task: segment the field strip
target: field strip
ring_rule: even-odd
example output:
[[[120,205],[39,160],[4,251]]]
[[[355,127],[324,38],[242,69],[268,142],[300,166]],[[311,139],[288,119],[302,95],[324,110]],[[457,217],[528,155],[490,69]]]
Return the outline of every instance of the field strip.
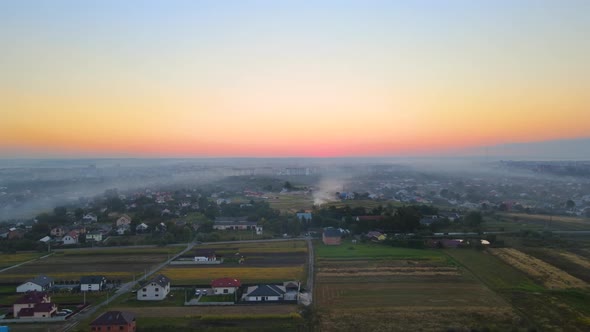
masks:
[[[507,263],[522,271],[532,277],[538,279],[547,287],[551,289],[582,288],[589,286],[585,282],[552,265],[512,248],[498,248],[496,249],[488,249],[492,254],[498,257]]]
[[[569,261],[573,263],[583,267],[587,269],[590,269],[590,260],[582,256],[574,254],[575,253],[565,252],[559,252],[559,256],[560,255],[565,258]]]
[[[47,255],[46,255],[23,262],[22,262],[18,264],[1,269],[0,272],[1,273],[5,271],[19,267],[28,263],[43,259],[48,257],[54,254],[55,253],[51,253]]]

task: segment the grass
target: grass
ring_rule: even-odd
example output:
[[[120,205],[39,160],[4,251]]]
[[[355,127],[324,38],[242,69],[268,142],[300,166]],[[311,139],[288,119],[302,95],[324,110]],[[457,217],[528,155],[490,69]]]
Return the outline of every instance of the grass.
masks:
[[[213,295],[201,296],[199,302],[204,302],[202,303],[209,302],[234,302],[235,300],[235,295],[233,294],[224,294],[222,295]]]
[[[293,213],[298,211],[302,209],[307,210],[311,209],[313,206],[313,197],[309,195],[305,195],[298,193],[286,193],[282,194],[269,194],[269,199],[267,200],[271,208],[281,210],[279,211]]]
[[[316,254],[319,259],[342,260],[357,260],[362,259],[366,260],[395,259],[427,260],[440,261],[446,259],[443,253],[437,250],[427,249],[416,249],[393,247],[387,246],[380,244],[353,244],[349,241],[345,241],[339,246],[328,246],[318,242],[315,249]]]
[[[462,250],[445,250],[445,253],[462,266],[463,266],[475,275],[487,285],[493,289],[500,290],[524,289],[525,290],[542,290],[541,286],[537,284],[524,273],[506,264],[496,257],[486,252],[466,249]]]
[[[186,247],[178,246],[172,246],[168,247],[158,247],[136,248],[125,248],[93,249],[63,250],[59,250],[55,251],[57,255],[72,256],[117,256],[140,255],[172,255],[181,251]]]

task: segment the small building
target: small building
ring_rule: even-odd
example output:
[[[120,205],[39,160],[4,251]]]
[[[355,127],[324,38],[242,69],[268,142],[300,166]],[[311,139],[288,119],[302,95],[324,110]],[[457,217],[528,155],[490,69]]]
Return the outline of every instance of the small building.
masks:
[[[133,313],[118,311],[108,311],[103,314],[90,323],[90,331],[95,332],[109,331],[132,332],[136,332],[136,321],[135,316]]]
[[[51,299],[49,295],[45,292],[30,291],[32,292],[28,292],[17,300],[13,305],[13,313],[14,317],[19,317],[23,316],[31,318],[46,318],[51,316],[57,309],[55,305],[51,303]],[[43,304],[47,304],[51,306],[39,306]]]
[[[51,236],[56,237],[62,237],[66,234],[67,230],[63,227],[55,227],[51,229],[50,234]]]
[[[310,222],[312,219],[312,213],[310,212],[300,212],[296,214],[296,215],[299,221],[304,222]]]
[[[82,219],[85,223],[95,223],[99,220],[98,219],[96,215],[92,213],[87,213],[89,214],[84,215]]]
[[[370,240],[375,242],[379,242],[384,241],[387,237],[386,235],[378,231],[372,231],[368,232],[366,237]]]
[[[126,214],[124,214],[116,220],[116,226],[126,225],[130,225],[132,221],[131,217],[130,217]]]
[[[74,245],[79,243],[79,235],[78,231],[73,230],[69,232],[62,238],[63,245]]]
[[[57,307],[55,303],[39,303],[30,308],[25,308],[21,309],[18,313],[18,317],[23,319],[28,318],[34,318],[32,319],[41,318],[49,318],[57,312]]]
[[[217,257],[216,256],[215,251],[211,250],[202,249],[200,250],[196,250],[195,252],[194,261],[197,262],[212,262],[217,261]]]
[[[325,245],[340,245],[341,243],[341,232],[338,230],[334,228],[325,228],[322,234],[322,240]]]
[[[102,276],[98,276],[94,275],[96,276],[84,276],[80,278],[80,290],[83,291],[99,291],[103,290],[106,286],[107,281],[106,277]]]
[[[225,277],[227,278],[222,278],[216,279],[212,281],[211,286],[213,289],[215,295],[226,294],[232,294],[236,292],[239,287],[241,287],[241,283],[239,279],[231,278]]]
[[[159,274],[159,275],[152,279],[145,285],[137,291],[137,300],[161,300],[165,299],[167,295],[170,291],[170,279],[163,274]]]
[[[102,241],[103,234],[100,232],[88,232],[85,237],[87,241],[91,241],[98,242]]]
[[[142,223],[136,226],[136,232],[144,232],[148,230],[149,228],[148,224]]]
[[[22,284],[17,286],[16,293],[22,293],[34,291],[40,292],[47,291],[53,287],[54,279],[45,275],[41,275],[29,280]]]
[[[247,220],[247,217],[225,217],[221,218],[217,218],[214,222],[213,229],[218,230],[256,230],[258,233],[257,226],[257,222],[252,222]]]
[[[280,301],[284,300],[284,296],[286,292],[285,287],[280,285],[267,284],[263,285],[260,285],[248,287],[245,293],[242,297],[242,301],[253,302],[273,302]]]

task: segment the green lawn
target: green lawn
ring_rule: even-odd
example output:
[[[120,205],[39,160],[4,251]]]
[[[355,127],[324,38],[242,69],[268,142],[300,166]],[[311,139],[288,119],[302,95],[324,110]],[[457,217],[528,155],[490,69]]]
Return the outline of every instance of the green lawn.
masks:
[[[316,256],[321,259],[340,260],[355,260],[359,259],[366,260],[393,259],[424,260],[436,260],[440,261],[446,259],[445,255],[439,250],[427,249],[416,249],[393,247],[380,244],[366,244],[358,243],[354,244],[349,241],[344,241],[340,246],[328,246],[318,241],[314,246],[316,252]]]

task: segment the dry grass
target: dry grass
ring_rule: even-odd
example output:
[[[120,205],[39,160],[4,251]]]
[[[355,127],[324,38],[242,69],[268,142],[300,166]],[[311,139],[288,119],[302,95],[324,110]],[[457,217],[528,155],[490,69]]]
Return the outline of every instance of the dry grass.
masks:
[[[221,307],[209,306],[168,307],[121,307],[109,308],[109,310],[118,310],[131,312],[135,314],[139,317],[160,317],[164,318],[173,317],[179,317],[183,318],[189,316],[193,317],[200,315],[249,315],[253,316],[274,314],[278,315],[285,314],[289,314],[297,311],[296,305],[265,305],[263,306],[225,306]]]
[[[569,261],[573,263],[583,267],[587,269],[590,269],[590,260],[582,256],[574,254],[575,253],[565,252],[560,252],[559,255],[563,257]]]
[[[304,280],[304,274],[305,270],[303,265],[298,266],[280,267],[233,267],[229,268],[221,267],[168,267],[159,271],[172,279],[174,284],[178,284],[203,283],[208,284],[214,279],[225,277],[231,277],[236,278],[245,283],[267,282],[274,281],[297,280]]]
[[[543,261],[533,257],[515,249],[509,248],[501,248],[497,249],[490,249],[490,252],[512,266],[520,270],[543,283],[547,288],[552,289],[581,288],[587,287],[587,284],[583,281]]]
[[[473,306],[456,308],[450,307],[411,306],[413,307],[380,308],[374,309],[340,309],[320,314],[320,331],[373,331],[377,332],[384,331],[443,331],[447,330],[462,331],[469,331],[475,328],[487,327],[497,331],[510,330],[520,325],[520,318],[508,307]]]

